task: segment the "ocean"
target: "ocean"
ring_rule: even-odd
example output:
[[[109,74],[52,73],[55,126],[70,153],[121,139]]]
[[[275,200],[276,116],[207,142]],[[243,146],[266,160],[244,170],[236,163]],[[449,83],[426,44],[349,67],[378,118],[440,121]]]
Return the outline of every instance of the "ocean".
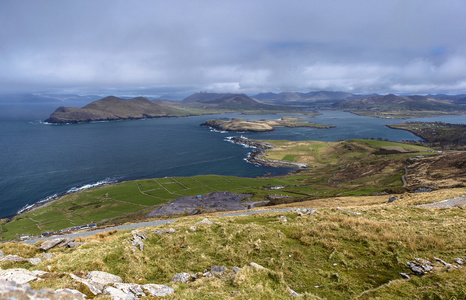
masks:
[[[410,140],[419,140],[419,138],[408,132],[388,128],[384,125],[405,121],[401,120],[370,118],[339,111],[322,111],[320,115],[308,120],[320,124],[336,125],[331,129],[295,128],[277,128],[274,132],[256,133],[233,133],[217,132],[198,125],[210,118],[276,119],[290,114],[262,115],[225,114],[174,118],[167,118],[59,125],[44,124],[41,120],[24,118],[0,120],[0,143],[2,147],[0,154],[0,218],[14,215],[23,208],[52,196],[94,186],[102,183],[156,177],[213,174],[252,177],[262,176],[267,173],[274,175],[282,175],[288,173],[291,169],[256,166],[244,160],[251,149],[225,141],[226,137],[243,135],[250,138],[259,139],[311,140],[332,141],[355,138],[381,138],[393,141]],[[455,123],[465,123],[465,116],[445,116],[408,120],[441,121]]]

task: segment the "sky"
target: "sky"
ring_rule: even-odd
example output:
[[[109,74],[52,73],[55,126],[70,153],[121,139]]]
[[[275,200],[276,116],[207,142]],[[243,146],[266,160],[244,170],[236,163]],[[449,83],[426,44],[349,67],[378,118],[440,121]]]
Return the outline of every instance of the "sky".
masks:
[[[214,92],[238,92],[250,94],[268,92],[329,90],[357,93],[371,93],[422,94],[433,93],[466,94],[466,0],[382,0],[324,0],[246,0],[225,1],[221,0],[159,1],[77,0],[0,0],[0,93],[27,92],[99,94],[181,95],[199,91]]]

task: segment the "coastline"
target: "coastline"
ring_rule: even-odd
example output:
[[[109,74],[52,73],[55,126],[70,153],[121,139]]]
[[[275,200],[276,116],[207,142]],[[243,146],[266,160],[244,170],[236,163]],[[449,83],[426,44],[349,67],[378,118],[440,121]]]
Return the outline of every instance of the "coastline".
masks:
[[[266,150],[274,148],[274,146],[265,142],[260,142],[251,140],[245,137],[241,136],[242,137],[230,137],[226,140],[233,142],[231,143],[240,144],[248,147],[255,148],[249,155],[246,160],[251,163],[256,164],[273,167],[281,167],[292,168],[300,170],[310,169],[306,164],[300,163],[291,162],[274,160],[269,160],[260,158]]]

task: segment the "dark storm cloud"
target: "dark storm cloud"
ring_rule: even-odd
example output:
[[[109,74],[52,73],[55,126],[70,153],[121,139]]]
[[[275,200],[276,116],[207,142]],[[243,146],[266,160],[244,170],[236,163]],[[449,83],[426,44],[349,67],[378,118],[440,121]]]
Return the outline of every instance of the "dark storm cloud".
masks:
[[[466,9],[466,1],[432,1],[428,0],[394,1],[213,1],[0,1],[0,90],[49,88],[74,90],[123,89],[149,90],[159,87],[187,87],[202,90],[254,92],[263,91],[328,89],[358,92],[448,92],[457,93],[466,91],[466,25],[462,14]]]

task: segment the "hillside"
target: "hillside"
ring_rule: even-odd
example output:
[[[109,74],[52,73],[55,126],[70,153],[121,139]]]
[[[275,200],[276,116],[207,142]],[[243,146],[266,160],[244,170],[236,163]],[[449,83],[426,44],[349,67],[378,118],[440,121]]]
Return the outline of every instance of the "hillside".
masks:
[[[373,116],[400,118],[427,115],[460,113],[465,111],[463,106],[457,105],[445,100],[436,99],[423,96],[408,96],[402,97],[391,94],[383,96],[376,96],[364,98],[346,100],[332,105],[333,109],[349,111],[364,115]]]
[[[187,104],[196,105],[193,107],[201,107],[205,109],[223,110],[232,111],[238,111],[242,112],[247,111],[290,111],[290,108],[281,106],[266,104],[260,102],[244,94],[232,94],[202,93],[196,93],[184,99],[182,102]]]
[[[45,121],[49,123],[74,123],[98,121],[123,120],[128,119],[136,119],[160,117],[173,116],[182,116],[189,115],[188,111],[184,109],[164,104],[160,104],[149,100],[143,97],[139,97],[131,99],[126,99],[110,96],[105,98],[95,101],[81,108],[64,107],[60,107]]]
[[[317,91],[315,92],[302,93],[298,92],[284,92],[276,94],[274,93],[263,93],[253,96],[253,98],[269,103],[284,104],[308,103],[319,102],[326,102],[330,103],[348,99],[356,97],[351,93],[328,91]]]
[[[28,281],[32,289],[9,286],[11,295],[0,289],[0,297],[16,295],[16,299],[27,299],[24,293],[40,293],[44,295],[57,294],[56,290],[65,288],[72,289],[96,299],[112,299],[108,294],[137,298],[166,295],[165,299],[289,299],[300,295],[305,299],[461,299],[466,297],[465,239],[461,239],[466,225],[465,211],[459,207],[441,208],[420,207],[416,205],[440,201],[465,194],[465,188],[423,193],[398,195],[395,201],[387,204],[388,196],[352,197],[340,197],[276,207],[283,209],[294,207],[299,209],[242,216],[221,217],[217,214],[183,217],[171,224],[152,227],[143,227],[133,231],[112,229],[87,237],[77,237],[74,242],[66,241],[71,247],[57,246],[45,251],[38,249],[42,242],[32,245],[11,242],[0,244],[0,250],[5,259],[0,262],[0,278],[12,278],[12,274],[26,273],[22,280]],[[0,281],[3,286],[10,284]]]

